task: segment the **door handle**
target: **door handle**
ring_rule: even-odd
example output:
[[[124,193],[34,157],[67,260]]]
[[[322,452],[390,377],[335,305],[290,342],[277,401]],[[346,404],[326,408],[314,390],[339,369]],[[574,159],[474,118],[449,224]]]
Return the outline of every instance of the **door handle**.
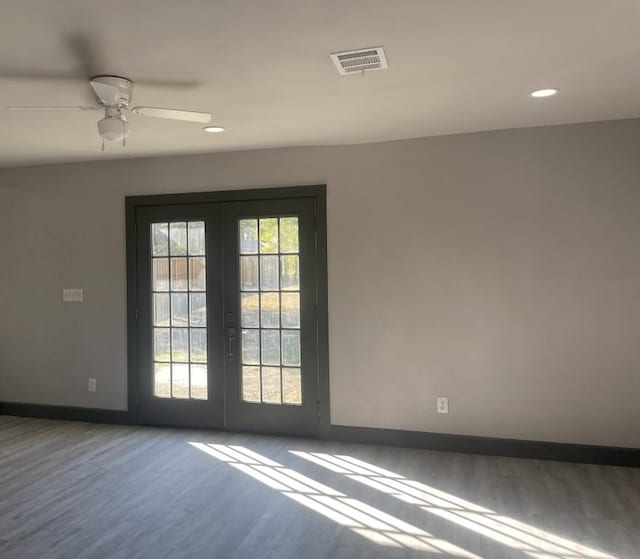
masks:
[[[233,358],[233,341],[235,337],[235,328],[227,328],[227,357],[229,358]]]

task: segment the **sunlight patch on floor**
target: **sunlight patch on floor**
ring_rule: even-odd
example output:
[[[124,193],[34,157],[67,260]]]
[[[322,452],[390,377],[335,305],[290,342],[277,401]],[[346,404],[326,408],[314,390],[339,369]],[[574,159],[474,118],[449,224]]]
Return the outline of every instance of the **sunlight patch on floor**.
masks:
[[[526,524],[437,489],[350,456],[290,451],[290,453],[377,490],[420,508],[443,519],[487,537],[501,544],[522,552],[535,559],[616,559],[615,557]]]
[[[242,446],[189,442],[193,447],[223,462],[248,475],[302,505],[326,517],[377,544],[394,547],[403,547],[415,550],[447,554],[446,556],[467,559],[483,559],[478,556],[449,542],[437,538],[425,531],[367,504],[297,472]]]

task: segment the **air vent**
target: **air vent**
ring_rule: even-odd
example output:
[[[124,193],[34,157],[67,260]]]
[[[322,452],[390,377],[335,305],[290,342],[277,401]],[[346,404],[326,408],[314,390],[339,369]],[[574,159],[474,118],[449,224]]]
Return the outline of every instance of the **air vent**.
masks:
[[[338,71],[341,75],[345,75],[389,68],[383,47],[374,47],[369,48],[347,51],[331,54],[331,57]]]

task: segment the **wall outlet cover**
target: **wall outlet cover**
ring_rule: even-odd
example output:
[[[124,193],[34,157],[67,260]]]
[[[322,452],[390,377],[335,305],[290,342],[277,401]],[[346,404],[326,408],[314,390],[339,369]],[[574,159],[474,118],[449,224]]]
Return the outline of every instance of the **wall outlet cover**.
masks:
[[[448,397],[438,397],[436,398],[437,408],[437,413],[441,414],[445,413],[443,414],[449,413],[449,401]]]
[[[83,303],[83,288],[64,288],[63,291],[63,302]]]
[[[88,381],[88,391],[91,392],[96,392],[96,384],[97,386],[96,379],[94,378],[89,378]]]

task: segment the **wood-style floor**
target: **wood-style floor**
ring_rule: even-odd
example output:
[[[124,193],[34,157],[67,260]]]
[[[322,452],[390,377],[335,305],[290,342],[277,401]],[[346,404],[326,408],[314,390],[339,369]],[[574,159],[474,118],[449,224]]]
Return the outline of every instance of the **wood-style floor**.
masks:
[[[431,558],[640,559],[640,469],[583,465],[223,433],[85,424],[0,416],[0,558],[5,559],[98,559],[275,558],[279,559],[350,558]]]

